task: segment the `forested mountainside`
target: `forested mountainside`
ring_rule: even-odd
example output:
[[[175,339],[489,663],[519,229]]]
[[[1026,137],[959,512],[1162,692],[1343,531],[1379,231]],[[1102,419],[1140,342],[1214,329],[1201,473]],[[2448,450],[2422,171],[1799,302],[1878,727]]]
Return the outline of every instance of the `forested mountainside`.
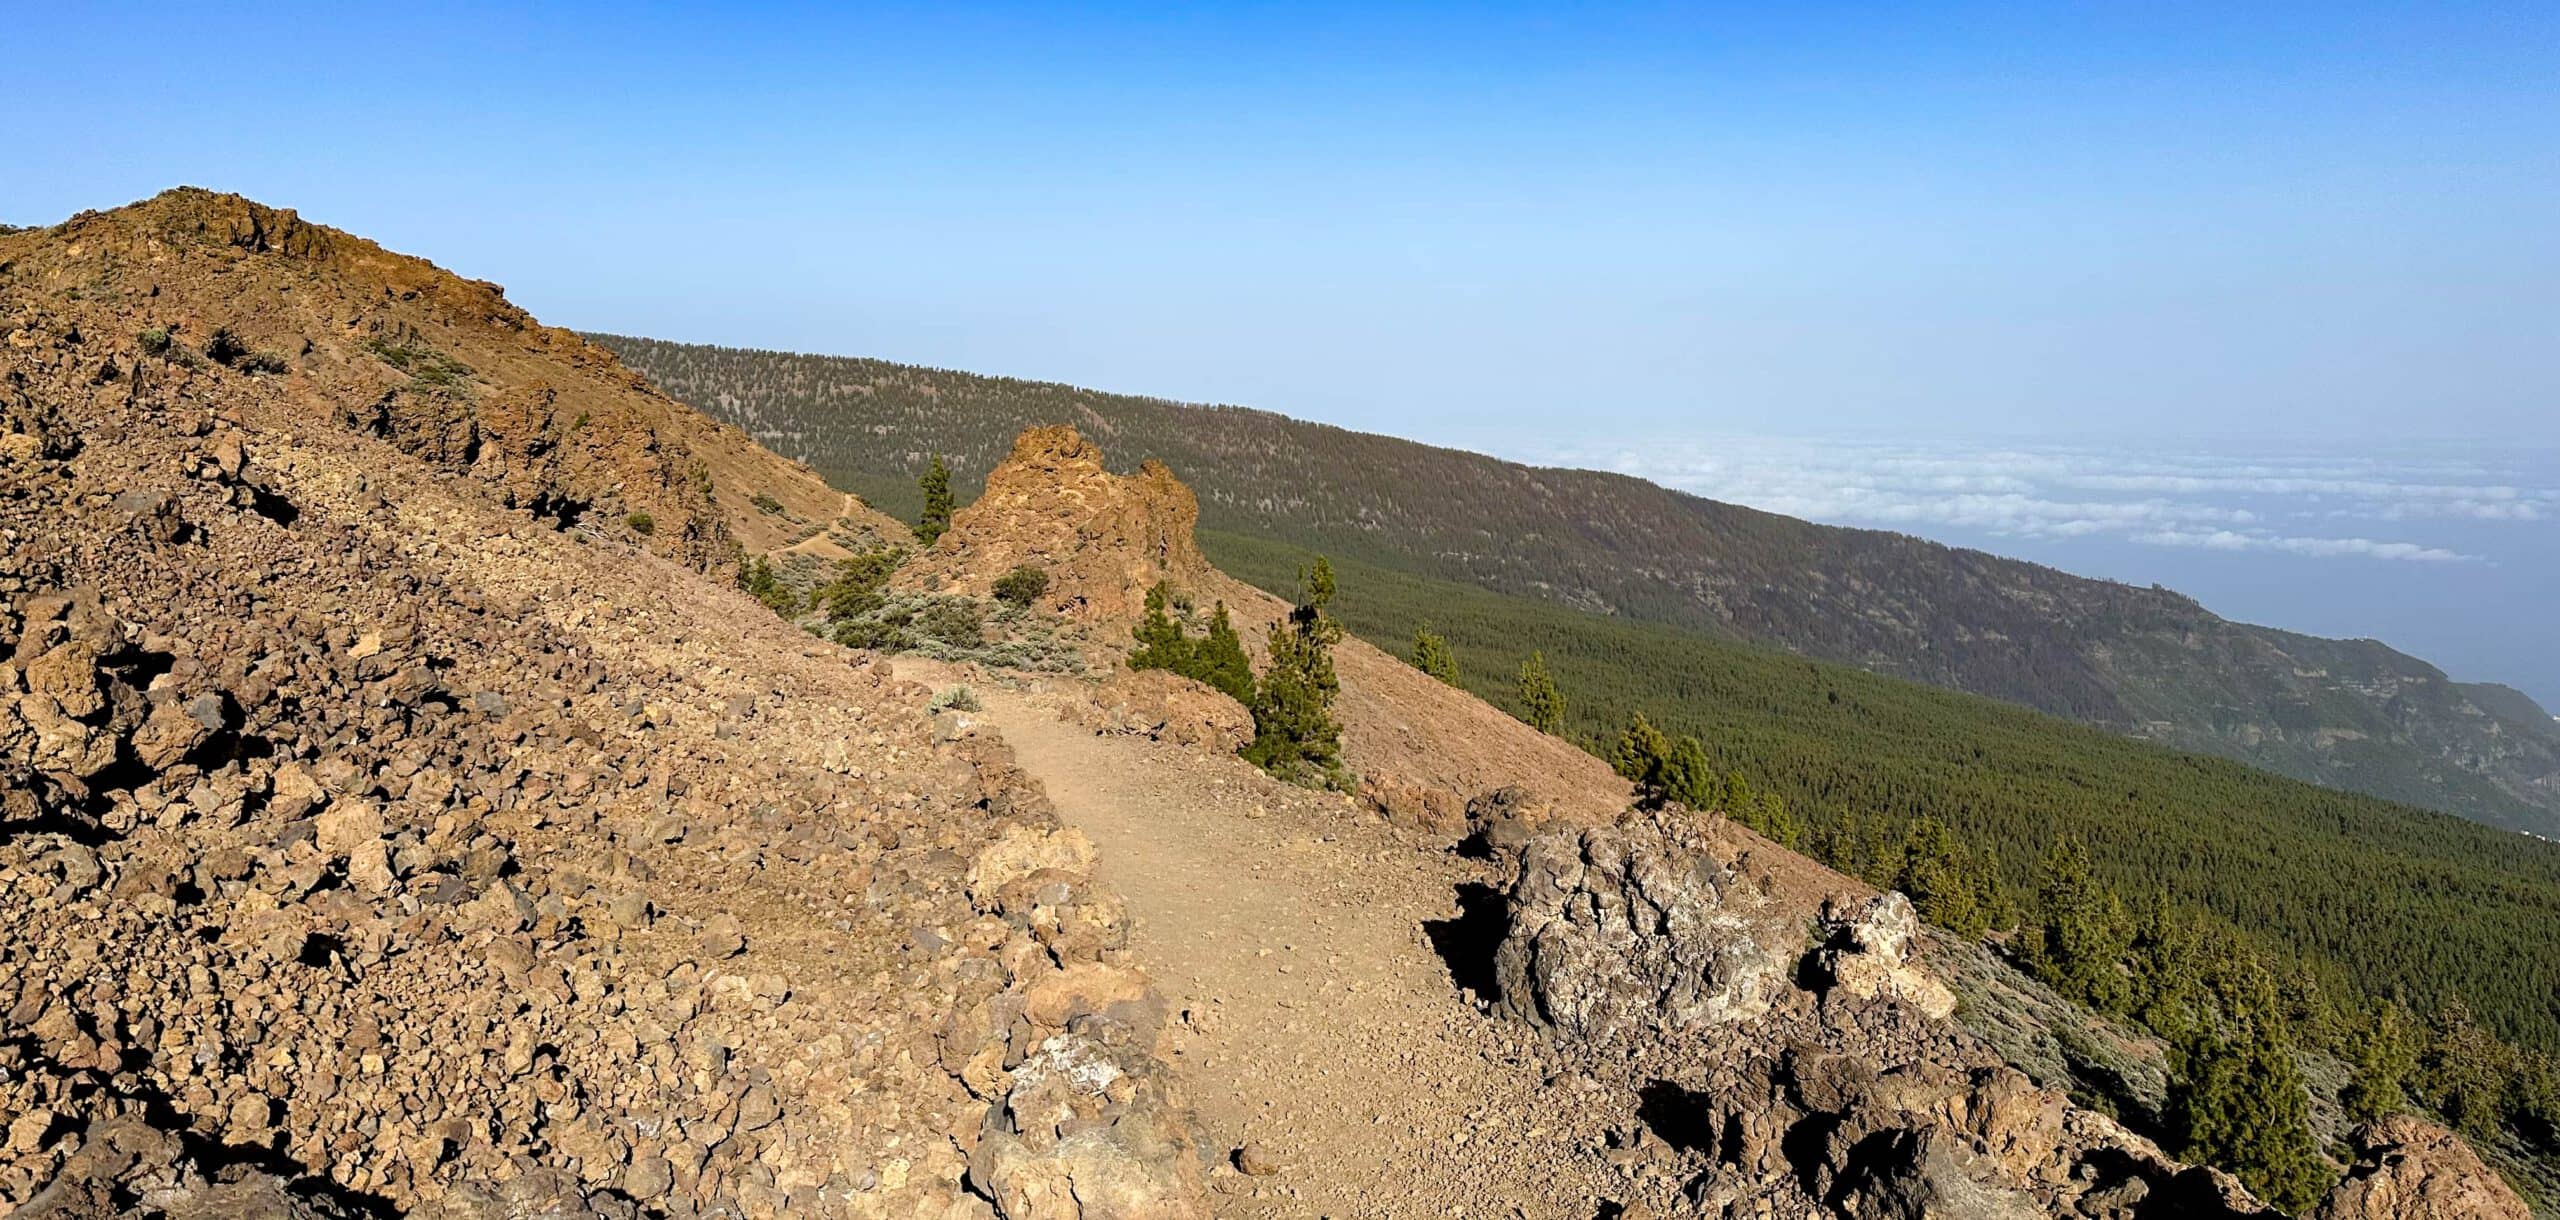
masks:
[[[2370,640],[2330,640],[2227,621],[2173,591],[2080,578],[2054,569],[1887,532],[1825,526],[1688,495],[1626,476],[1523,465],[1234,407],[1210,407],[852,358],[802,355],[593,335],[671,393],[894,513],[914,508],[914,478],[934,450],[949,456],[965,498],[1024,426],[1070,421],[1102,441],[1121,462],[1157,458],[1193,475],[1207,530],[1310,547],[1407,574],[1531,596],[1624,619],[1776,645],[1792,652],[2013,702],[2169,745],[2238,759],[2287,776],[2455,813],[2497,826],[2560,837],[2560,735],[2521,693],[2456,683],[2432,666]]]
[[[1740,774],[1783,798],[1814,855],[1833,866],[1890,886],[1910,826],[1938,824],[2011,895],[2032,894],[2049,845],[2059,836],[2087,845],[2095,871],[2113,887],[2222,924],[2317,986],[2296,991],[2307,1005],[2325,996],[2345,1009],[2394,996],[2427,1012],[2456,995],[2503,1034],[2539,1048],[2560,1048],[2560,949],[2545,932],[2560,918],[2560,848],[2417,808],[2295,781],[2225,760],[2165,749],[2006,704],[1652,624],[1632,623],[1351,560],[1335,560],[1342,622],[1371,643],[1400,652],[1426,626],[1452,645],[1460,684],[1519,715],[1518,666],[1536,650],[1567,698],[1565,734],[1597,749],[1639,712],[1667,733],[1697,735],[1718,774]],[[1205,532],[1200,542],[1226,571],[1270,589],[1289,589],[1308,553],[1287,544]]]

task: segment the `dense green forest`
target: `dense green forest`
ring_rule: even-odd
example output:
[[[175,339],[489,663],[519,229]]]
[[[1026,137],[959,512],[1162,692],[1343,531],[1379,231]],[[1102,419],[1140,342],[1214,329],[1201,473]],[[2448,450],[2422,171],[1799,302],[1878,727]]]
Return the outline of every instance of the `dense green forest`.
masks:
[[[1336,614],[1354,634],[1400,655],[1426,622],[1451,645],[1461,686],[1517,713],[1519,666],[1535,650],[1567,695],[1565,734],[1602,752],[1638,710],[1668,733],[1698,735],[1719,772],[1740,771],[1776,791],[1818,832],[1854,817],[1901,823],[1932,817],[1991,859],[2012,889],[2031,891],[2048,848],[2064,836],[2085,844],[2099,874],[2127,895],[2159,895],[2234,929],[2271,961],[2300,963],[2328,995],[2369,1001],[2396,994],[2421,1012],[2460,994],[2488,1026],[2531,1047],[2560,1048],[2560,845],[2484,828],[2448,816],[2292,781],[2218,758],[2169,751],[2002,703],[1884,678],[1855,669],[1407,575],[1366,562],[1337,559]],[[1238,577],[1286,595],[1308,552],[1283,544],[1211,530],[1201,540],[1212,561]]]
[[[2250,762],[2283,774],[2560,836],[2560,800],[2538,782],[2560,775],[2560,731],[2512,692],[2483,693],[2371,640],[2329,640],[2229,622],[2171,591],[2109,582],[1887,532],[1830,527],[1691,496],[1618,474],[1536,467],[1239,408],[1215,407],[860,359],[726,348],[594,335],[673,394],[888,511],[913,518],[920,472],[940,453],[964,502],[1024,426],[1071,422],[1095,439],[1122,468],[1161,458],[1198,491],[1205,528],[1293,544],[1386,569],[1782,649],[2022,704],[2079,721]]]

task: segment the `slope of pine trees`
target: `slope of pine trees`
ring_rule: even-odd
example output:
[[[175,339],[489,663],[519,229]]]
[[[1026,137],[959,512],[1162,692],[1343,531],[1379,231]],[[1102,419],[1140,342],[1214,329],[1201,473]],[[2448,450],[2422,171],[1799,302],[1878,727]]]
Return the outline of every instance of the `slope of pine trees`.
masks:
[[[1777,795],[1831,864],[1884,883],[1965,891],[1987,908],[2035,897],[2055,843],[2076,841],[2092,877],[2116,895],[2156,895],[2177,911],[2225,929],[2267,960],[2309,979],[2334,1008],[2353,1012],[2393,995],[2418,1013],[2460,996],[2486,1028],[2521,1046],[2560,1050],[2560,862],[2560,847],[2433,813],[2291,781],[2223,760],[2169,751],[2006,705],[1781,654],[1415,577],[1337,558],[1341,589],[1332,611],[1353,634],[1390,645],[1409,640],[1426,617],[1453,652],[1461,685],[1525,718],[1519,670],[1535,652],[1566,700],[1561,731],[1606,758],[1638,711],[1663,734],[1698,738],[1715,773]],[[1201,538],[1212,560],[1238,577],[1286,592],[1305,552],[1214,531]]]

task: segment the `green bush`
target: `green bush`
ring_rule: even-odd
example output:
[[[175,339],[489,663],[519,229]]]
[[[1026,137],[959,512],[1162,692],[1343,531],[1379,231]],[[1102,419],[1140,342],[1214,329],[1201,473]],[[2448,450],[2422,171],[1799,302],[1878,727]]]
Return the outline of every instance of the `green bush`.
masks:
[[[985,643],[983,617],[976,603],[965,599],[936,600],[918,613],[913,621],[916,632],[923,637],[960,648],[973,648]]]
[[[146,355],[156,357],[166,355],[172,346],[172,336],[168,328],[155,326],[143,329],[138,336],[138,341],[141,351]]]
[[[749,593],[780,616],[787,619],[795,617],[801,609],[799,597],[778,576],[769,558],[758,556],[741,564],[737,578],[738,587]]]
[[[470,371],[467,367],[435,350],[418,344],[376,336],[365,343],[366,350],[395,369],[407,374],[420,383],[433,386],[457,385]],[[572,427],[583,427],[588,421],[588,416],[582,412]]]
[[[637,534],[648,536],[654,534],[655,524],[653,517],[646,512],[634,511],[625,517],[625,525]]]
[[[1019,608],[1028,608],[1046,591],[1050,583],[1049,573],[1045,569],[1029,564],[1024,564],[1015,567],[994,582],[992,593],[997,600]]]
[[[768,515],[780,515],[784,510],[784,505],[777,499],[768,493],[760,492],[751,497],[751,504],[761,512]]]
[[[1249,707],[1256,693],[1252,671],[1224,603],[1218,602],[1204,636],[1192,637],[1170,611],[1179,606],[1187,619],[1190,603],[1161,581],[1146,596],[1144,618],[1133,632],[1138,644],[1127,661],[1131,669],[1165,669],[1208,684]]]
[[[967,685],[956,685],[940,692],[933,697],[928,707],[933,710],[949,709],[959,711],[975,712],[982,709],[981,701]]]

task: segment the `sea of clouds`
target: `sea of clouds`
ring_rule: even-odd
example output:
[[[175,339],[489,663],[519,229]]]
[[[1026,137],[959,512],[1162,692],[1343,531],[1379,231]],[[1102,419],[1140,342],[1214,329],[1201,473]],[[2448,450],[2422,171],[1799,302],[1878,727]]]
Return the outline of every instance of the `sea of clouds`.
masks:
[[[1612,450],[1559,450],[1546,456],[1559,464],[1610,469],[1709,497],[1824,522],[1891,528],[1924,535],[2049,540],[2106,536],[2147,546],[2432,563],[2494,562],[2477,548],[2478,523],[2545,523],[2560,519],[2560,484],[2547,461],[2482,453],[2417,452],[2374,455],[2110,449],[2039,444],[1729,437]]]

